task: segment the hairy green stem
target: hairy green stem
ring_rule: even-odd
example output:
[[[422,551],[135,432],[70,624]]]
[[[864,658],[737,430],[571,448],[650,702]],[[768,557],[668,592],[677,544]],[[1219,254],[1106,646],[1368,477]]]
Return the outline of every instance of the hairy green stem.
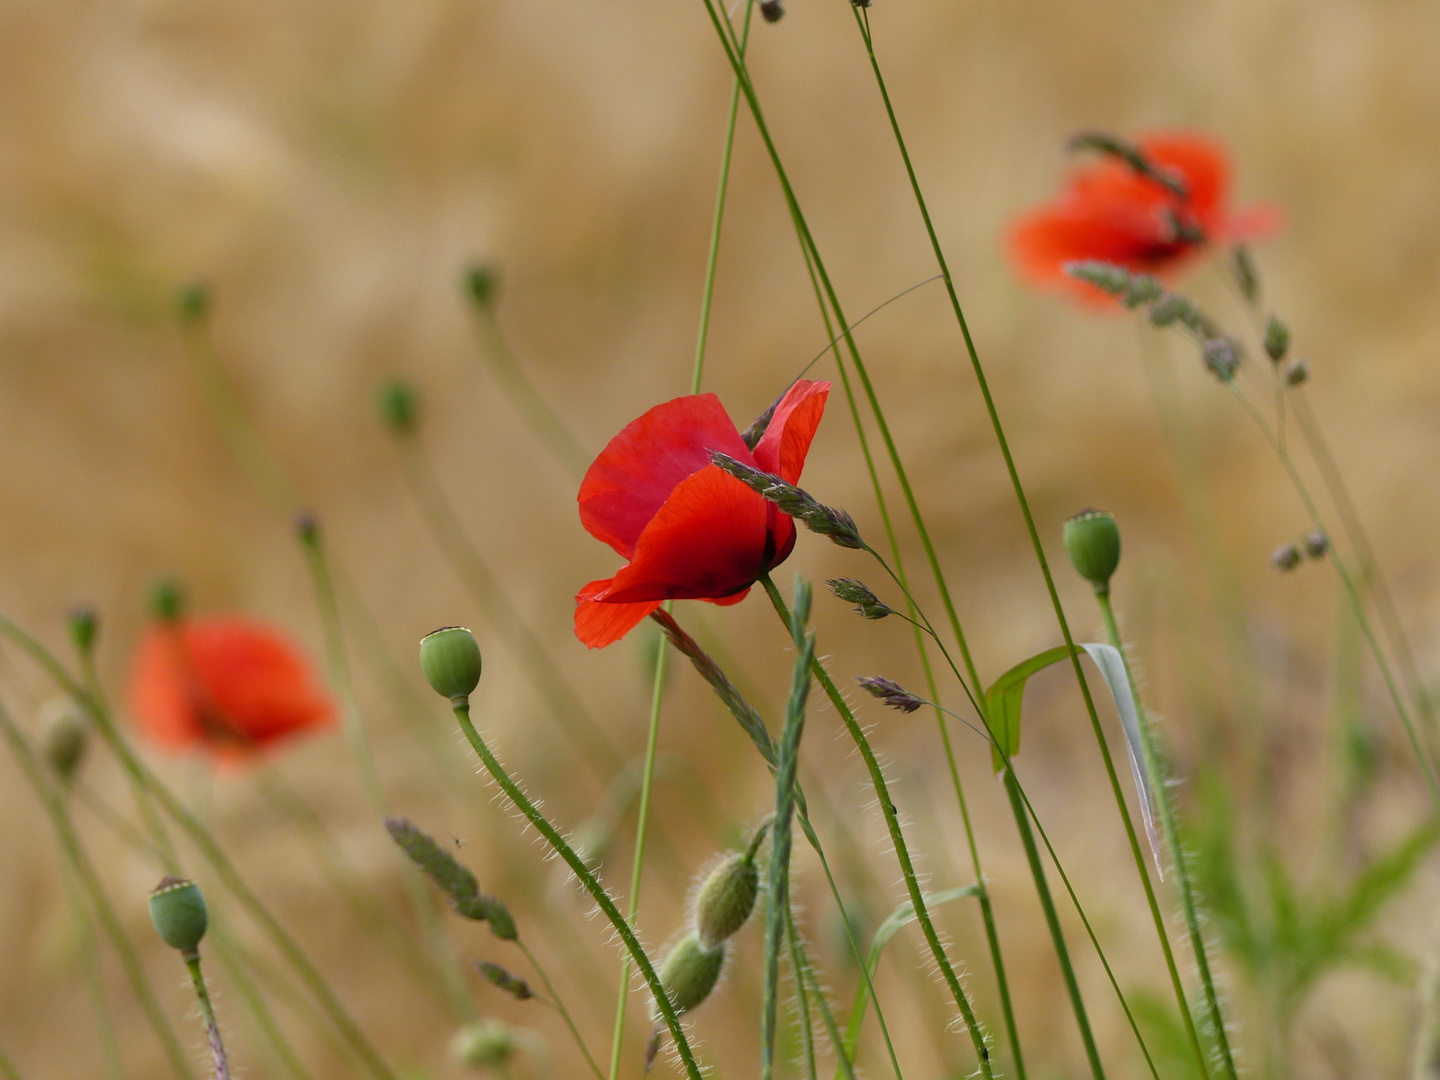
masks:
[[[215,1080],[230,1080],[230,1072],[227,1057],[219,1027],[201,969],[198,951],[193,950],[183,954],[200,1009],[212,1057]]]
[[[509,775],[476,729],[471,719],[468,700],[462,698],[452,701],[452,707],[463,733],[498,786],[573,872],[615,930],[646,982],[675,1043],[690,1080],[703,1080],[680,1021],[651,963],[628,921],[623,917],[610,896],[567,842]]]

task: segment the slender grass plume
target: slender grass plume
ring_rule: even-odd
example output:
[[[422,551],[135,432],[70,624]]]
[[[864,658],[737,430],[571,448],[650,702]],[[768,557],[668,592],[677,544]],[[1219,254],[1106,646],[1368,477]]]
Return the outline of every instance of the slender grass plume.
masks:
[[[757,1076],[763,1080],[953,1077],[1217,1080],[1440,1075],[1434,851],[1440,846],[1440,743],[1434,603],[1433,364],[1397,396],[1395,342],[1423,317],[1369,256],[1323,253],[1364,200],[1331,194],[1383,173],[1395,204],[1386,255],[1426,282],[1425,143],[1384,155],[1310,84],[1304,65],[1334,27],[1264,42],[1265,94],[1244,82],[1253,49],[1207,41],[1202,4],[1179,26],[1049,9],[1018,21],[954,9],[958,46],[935,12],[860,2],[803,9],[765,0],[648,13],[454,8],[329,14],[309,45],[301,10],[268,13],[265,33],[195,19],[133,36],[161,59],[244,39],[246,58],[111,86],[110,22],[34,37],[35,62],[14,66],[16,213],[0,222],[17,270],[0,310],[10,354],[11,528],[69,529],[16,549],[0,604],[0,813],[4,818],[0,1076],[437,1080]],[[1093,109],[1101,69],[1112,115],[1127,117],[1125,86],[1186,85],[1186,103],[1155,90],[1148,115],[1245,117],[1253,132],[1304,131],[1279,84],[1325,119],[1306,151],[1307,195],[1260,136],[1194,129],[1052,132],[1037,116]],[[252,66],[308,94],[303,112],[271,131],[274,88],[234,110],[222,87]],[[1395,101],[1377,53],[1343,67],[1346,102]],[[1083,57],[1088,89],[1051,102],[1068,69],[1025,52],[1046,33]],[[1115,43],[1133,36],[1172,67],[1161,82],[1129,77]],[[1395,12],[1346,11],[1347,48],[1434,35],[1349,32]],[[53,82],[77,97],[32,115]],[[104,139],[66,125],[104,115]],[[65,410],[42,411],[63,371]],[[185,180],[149,178],[173,158]]]

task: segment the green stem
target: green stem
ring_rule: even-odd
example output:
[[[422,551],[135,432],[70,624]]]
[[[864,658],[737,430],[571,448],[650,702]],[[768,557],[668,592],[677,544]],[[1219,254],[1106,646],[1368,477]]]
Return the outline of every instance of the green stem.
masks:
[[[674,1041],[690,1080],[703,1080],[682,1026],[650,961],[629,923],[620,913],[610,896],[561,835],[514,781],[493,754],[471,721],[468,700],[463,698],[452,701],[452,707],[463,732],[489,773],[511,801],[563,860],[580,881],[617,933],[630,956],[645,979]]]
[[[1011,767],[1007,764],[1004,771],[1004,783],[1045,918],[1060,965],[1092,1074],[1098,1080],[1103,1080],[1105,1074],[1089,1023],[1083,999],[1069,956],[1067,947],[1026,811]]]
[[[517,937],[516,942],[539,977],[548,994],[548,1001],[559,1013],[594,1074],[598,1080],[604,1080],[604,1074],[581,1035],[569,1012],[542,965],[525,942]]]
[[[353,692],[347,649],[332,577],[318,526],[309,521],[301,525],[299,533],[314,585],[325,641],[331,680],[340,699],[344,733],[371,812],[382,821],[390,816],[390,810]],[[477,1015],[451,944],[442,927],[419,870],[407,859],[402,859],[401,875],[426,939],[452,1011],[462,1021],[473,1020]]]
[[[134,994],[161,1044],[173,1072],[185,1080],[195,1080],[189,1062],[146,977],[137,952],[107,895],[100,879],[83,846],[63,801],[46,779],[37,759],[7,709],[0,705],[0,729],[31,786],[50,818],[63,854],[87,895],[98,919],[118,956]]]
[[[993,1072],[984,1034],[942,944],[929,914],[885,778],[868,740],[844,697],[838,690],[819,660],[815,658],[811,665],[812,671],[839,714],[864,761],[881,808],[913,907],[933,956],[950,990],[974,1046],[982,1075],[988,1080],[993,1080]],[[790,621],[788,607],[768,574],[760,579],[779,616],[788,628]]]
[[[1107,589],[1096,593],[1109,642],[1124,658],[1129,688],[1135,703],[1146,767],[1154,779],[1153,786],[1166,844],[1170,851],[1171,863],[1194,958],[1201,979],[1209,1021],[1227,1077],[1236,1080],[1237,1074],[1221,1008],[1211,970],[1180,831],[1162,760],[1131,671]],[[1181,1010],[1186,1029],[1203,1076],[1208,1074],[1208,1062],[1188,1007]],[[1182,999],[1184,995],[1172,966],[1172,978]]]
[[[801,947],[792,909],[787,903],[786,920],[786,936],[792,975],[795,985],[797,1017],[800,1025],[803,1050],[805,1057],[807,1080],[818,1080],[815,1043],[807,983],[808,967],[801,954]]]
[[[666,641],[662,635],[658,640],[645,754],[637,816],[636,834],[626,920],[633,927],[638,911],[642,870],[645,854],[650,801],[665,677],[667,650]],[[609,1080],[616,1080],[619,1070],[630,978],[630,962],[628,955],[622,958],[620,982],[612,1034]]]
[[[183,954],[198,1001],[212,1055],[215,1080],[230,1080],[229,1066],[219,1027],[201,970],[198,951],[190,951]]]
[[[1396,681],[1363,608],[1355,582],[1332,542],[1327,549],[1328,557],[1344,588],[1350,604],[1398,714],[1426,781],[1430,796],[1436,810],[1440,813],[1440,791],[1430,762],[1422,747],[1412,719],[1401,695]],[[1310,518],[1313,528],[1324,534],[1325,526],[1308,488],[1285,447],[1280,443],[1264,417],[1232,379],[1226,381],[1226,385],[1256,424],[1278,457]]]
[[[99,963],[99,954],[92,924],[84,902],[74,869],[68,863],[62,867],[65,891],[76,933],[78,950],[105,1075],[112,1080],[123,1080],[124,1072],[104,987],[103,978]]]

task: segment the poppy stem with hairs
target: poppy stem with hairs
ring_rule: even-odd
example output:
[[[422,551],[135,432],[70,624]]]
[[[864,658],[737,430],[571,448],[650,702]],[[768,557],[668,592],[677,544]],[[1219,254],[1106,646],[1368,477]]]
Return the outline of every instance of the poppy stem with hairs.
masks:
[[[230,1080],[230,1072],[226,1053],[211,1001],[201,969],[198,951],[189,951],[183,957],[190,975],[206,1030],[214,1065],[215,1080]]]
[[[670,1032],[690,1080],[703,1080],[681,1023],[649,959],[627,920],[623,917],[611,898],[577,854],[510,776],[488,747],[471,720],[468,695],[451,698],[451,706],[463,733],[491,776],[510,800],[573,872],[618,934],[629,956],[643,976]]]
[[[879,802],[914,910],[932,954],[950,990],[974,1046],[982,1076],[987,1080],[994,1077],[987,1040],[930,917],[928,910],[883,772],[865,735],[849,705],[817,657],[811,661],[812,672],[839,714],[864,761]],[[761,577],[760,581],[788,632],[792,623],[788,606],[768,573]]]

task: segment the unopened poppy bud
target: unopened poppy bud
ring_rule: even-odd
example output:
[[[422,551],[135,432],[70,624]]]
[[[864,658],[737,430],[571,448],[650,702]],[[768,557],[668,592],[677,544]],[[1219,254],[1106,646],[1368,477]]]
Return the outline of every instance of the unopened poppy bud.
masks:
[[[89,655],[93,649],[98,635],[99,624],[98,615],[94,608],[83,606],[71,610],[68,621],[68,628],[71,639],[77,650],[83,656]]]
[[[759,891],[759,871],[752,857],[738,852],[729,854],[708,875],[696,895],[694,907],[695,932],[701,948],[711,952],[718,949],[745,924],[754,908]]]
[[[1205,366],[1223,382],[1230,382],[1241,360],[1239,348],[1234,341],[1223,337],[1216,337],[1207,341],[1202,349]]]
[[[1329,549],[1328,537],[1322,532],[1316,531],[1306,535],[1303,541],[1304,552],[1310,559],[1319,559],[1325,556]]]
[[[1121,554],[1121,542],[1118,527],[1112,514],[1102,511],[1086,510],[1068,520],[1064,525],[1063,542],[1072,564],[1080,575],[1091,583],[1097,593],[1108,594],[1110,580],[1118,566]]]
[[[419,405],[418,393],[412,385],[402,379],[393,379],[384,384],[379,391],[377,401],[380,414],[387,427],[395,434],[412,432],[417,425]]]
[[[1268,317],[1265,331],[1264,348],[1271,361],[1277,364],[1284,359],[1289,349],[1290,337],[1288,327],[1273,314]]]
[[[1302,359],[1297,359],[1288,365],[1285,372],[1285,383],[1290,386],[1298,386],[1303,384],[1309,379],[1309,370],[1308,363]]]
[[[682,1015],[700,1005],[715,988],[723,969],[725,956],[725,947],[723,942],[713,950],[704,949],[696,935],[692,933],[684,938],[670,950],[657,973],[675,1014]],[[658,1021],[662,1015],[652,1001],[653,1019]]]
[[[766,22],[773,24],[781,20],[786,12],[780,0],[762,0],[759,6],[762,15]]]
[[[61,781],[67,783],[73,778],[83,760],[88,745],[89,721],[70,698],[59,698],[48,705],[42,715],[42,752],[50,767]]]
[[[201,282],[193,282],[181,288],[175,297],[176,312],[182,321],[189,322],[199,321],[208,315],[211,299],[208,287]]]
[[[462,627],[445,627],[428,635],[420,642],[420,659],[423,672],[434,690],[454,702],[464,701],[475,690],[481,677],[482,659],[479,647],[471,631]]]
[[[156,583],[152,588],[150,595],[150,607],[153,615],[158,619],[165,622],[173,622],[179,619],[184,608],[184,592],[179,582],[173,579],[165,579]]]
[[[1275,568],[1283,572],[1288,572],[1298,566],[1302,558],[1300,550],[1292,541],[1279,546],[1272,554],[1270,561]]]
[[[170,946],[184,953],[195,953],[205,934],[208,924],[208,913],[202,893],[194,882],[167,875],[149,896],[149,909],[153,924],[161,938]]]
[[[878,676],[857,677],[856,681],[867,691],[888,706],[909,714],[919,709],[923,703],[922,699],[906,690],[894,681]]]
[[[893,613],[893,609],[884,603],[864,584],[854,579],[843,578],[827,580],[826,584],[837,598],[845,602],[854,604],[856,612],[865,618],[874,620],[884,618]]]
[[[477,962],[476,967],[479,972],[488,982],[519,1000],[526,1000],[533,997],[533,992],[527,982],[500,965],[487,960]]]
[[[467,270],[465,276],[465,285],[470,296],[477,306],[484,308],[491,306],[498,294],[499,284],[499,272],[495,267],[484,265],[474,265]]]
[[[475,1070],[498,1069],[508,1063],[518,1045],[514,1030],[496,1019],[486,1019],[467,1024],[455,1033],[450,1046],[450,1054],[455,1063],[462,1067]]]

